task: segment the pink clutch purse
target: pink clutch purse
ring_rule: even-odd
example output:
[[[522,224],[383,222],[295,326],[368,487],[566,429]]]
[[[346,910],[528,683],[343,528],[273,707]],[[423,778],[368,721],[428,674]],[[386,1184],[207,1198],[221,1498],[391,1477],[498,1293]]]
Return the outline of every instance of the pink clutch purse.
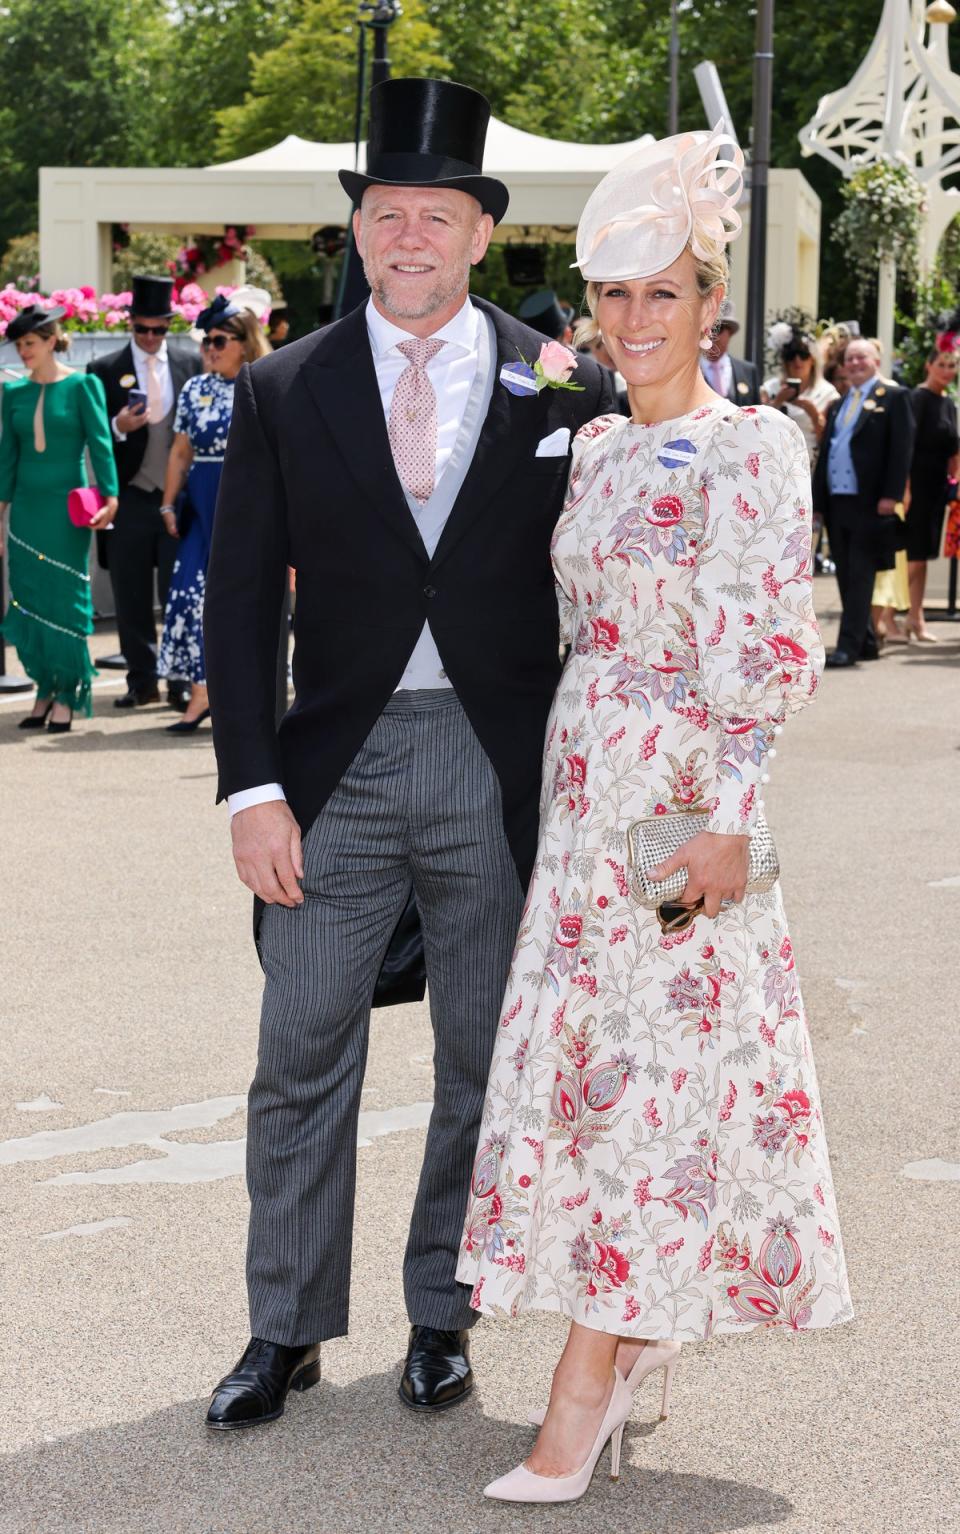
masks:
[[[106,499],[96,487],[80,487],[68,492],[67,509],[70,521],[77,527],[88,527],[106,503]]]

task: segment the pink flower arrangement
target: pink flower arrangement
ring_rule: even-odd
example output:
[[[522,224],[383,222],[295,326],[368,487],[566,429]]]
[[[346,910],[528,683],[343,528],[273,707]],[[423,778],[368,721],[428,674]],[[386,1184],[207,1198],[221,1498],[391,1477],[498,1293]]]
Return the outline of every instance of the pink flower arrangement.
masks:
[[[61,307],[66,311],[60,322],[65,331],[84,333],[107,332],[126,326],[132,294],[129,290],[120,292],[105,292],[98,296],[92,287],[86,286],[57,290],[45,295],[35,290],[25,292],[11,283],[0,289],[0,337],[5,335],[9,324],[23,308],[36,304],[49,308]],[[201,311],[209,305],[210,297],[196,282],[188,282],[182,286],[172,305],[171,331],[183,333],[192,329]],[[232,287],[218,287],[216,291],[228,296],[236,290]]]

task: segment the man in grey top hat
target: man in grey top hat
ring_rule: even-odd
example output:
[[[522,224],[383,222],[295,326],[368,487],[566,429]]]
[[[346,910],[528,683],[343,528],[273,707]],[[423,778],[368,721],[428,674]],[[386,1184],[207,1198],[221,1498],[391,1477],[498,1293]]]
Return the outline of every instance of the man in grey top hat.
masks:
[[[760,402],[760,380],[757,368],[751,363],[729,355],[730,342],[740,329],[732,300],[726,299],[722,304],[714,336],[713,350],[702,355],[701,368],[707,380],[718,394],[742,406],[757,406]]]

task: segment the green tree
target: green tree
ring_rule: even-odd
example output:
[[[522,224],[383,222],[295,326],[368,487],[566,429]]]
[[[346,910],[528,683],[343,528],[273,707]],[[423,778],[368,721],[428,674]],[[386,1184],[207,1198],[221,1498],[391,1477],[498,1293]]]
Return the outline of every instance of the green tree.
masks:
[[[342,141],[352,136],[356,87],[357,36],[355,0],[305,0],[298,18],[278,45],[254,59],[250,88],[242,102],[218,113],[219,133],[215,150],[220,159],[237,157],[263,149],[292,133],[311,140]],[[443,75],[448,67],[435,27],[427,17],[424,0],[405,0],[403,17],[390,32],[390,52],[395,74]]]
[[[0,13],[0,52],[4,65],[4,89],[0,111],[0,177],[5,193],[0,209],[0,244],[37,226],[37,172],[40,166],[151,163],[152,143],[150,105],[151,63],[170,23],[162,0],[44,0],[8,0]]]
[[[158,59],[151,98],[157,114],[158,163],[178,165],[206,165],[213,159],[218,112],[242,102],[251,85],[253,68],[257,57],[281,43],[303,14],[304,0],[178,0],[168,13],[161,55]]]

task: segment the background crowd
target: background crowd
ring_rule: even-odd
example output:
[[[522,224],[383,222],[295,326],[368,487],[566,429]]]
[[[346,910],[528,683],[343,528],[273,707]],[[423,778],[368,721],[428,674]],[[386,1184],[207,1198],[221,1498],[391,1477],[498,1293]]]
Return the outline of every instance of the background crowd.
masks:
[[[287,305],[255,287],[220,293],[203,311],[193,303],[189,334],[170,334],[175,319],[183,320],[181,297],[171,277],[136,276],[127,301],[128,342],[79,373],[64,366],[63,305],[18,301],[7,320],[6,339],[16,345],[26,376],[4,386],[0,448],[0,503],[9,503],[8,568],[10,594],[3,630],[37,687],[36,704],[20,728],[66,734],[76,712],[90,715],[93,668],[86,641],[94,626],[88,562],[91,528],[109,572],[128,689],[113,705],[122,711],[161,702],[160,682],[166,682],[165,701],[183,717],[166,727],[173,734],[194,732],[208,717],[202,626],[203,596],[215,504],[238,370],[286,340],[291,324]],[[942,550],[955,554],[960,520],[957,484],[960,461],[956,392],[960,314],[949,319],[927,357],[923,382],[910,390],[885,373],[880,342],[862,335],[856,322],[829,326],[789,317],[775,321],[768,334],[769,377],[730,352],[740,326],[731,302],[725,301],[701,365],[706,380],[720,396],[749,408],[766,404],[793,419],[805,439],[812,475],[815,570],[837,578],[842,610],[838,641],[826,665],[844,670],[878,658],[886,646],[938,643],[923,613],[928,566]],[[517,304],[518,317],[550,339],[572,347],[577,314],[574,305],[543,287]],[[87,486],[86,453],[100,494],[77,525],[63,514],[71,491]],[[582,348],[614,373],[620,412],[629,414],[626,390],[600,335]]]

